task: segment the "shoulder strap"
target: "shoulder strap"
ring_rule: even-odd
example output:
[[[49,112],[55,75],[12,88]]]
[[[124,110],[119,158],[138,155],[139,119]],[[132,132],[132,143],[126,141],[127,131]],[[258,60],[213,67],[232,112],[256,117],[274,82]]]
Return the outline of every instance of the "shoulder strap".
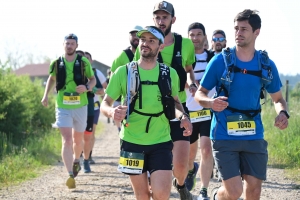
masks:
[[[126,48],[128,49],[123,50],[126,54],[130,62],[133,60],[134,56],[133,52],[129,49],[131,48]]]
[[[162,63],[159,63],[160,73],[159,71],[158,86],[162,96],[170,96],[172,91],[171,84],[170,71],[169,67]]]
[[[204,49],[207,54],[207,58],[206,60],[207,64],[214,56],[214,53],[211,51],[207,51],[209,50]]]

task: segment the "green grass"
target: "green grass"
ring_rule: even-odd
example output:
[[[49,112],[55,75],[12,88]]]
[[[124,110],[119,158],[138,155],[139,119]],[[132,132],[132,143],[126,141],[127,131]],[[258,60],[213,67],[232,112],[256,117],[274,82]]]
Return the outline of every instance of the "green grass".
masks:
[[[40,170],[54,163],[58,160],[60,156],[61,142],[61,138],[60,133],[56,130],[51,130],[50,132],[39,138],[28,138],[26,142],[23,147],[14,147],[14,152],[3,156],[2,160],[0,162],[0,187],[7,186],[19,183],[37,176]]]
[[[299,136],[300,130],[300,115],[299,111],[300,107],[299,102],[291,101],[289,104],[289,110],[290,116],[288,128],[284,130],[280,130],[274,126],[274,123],[276,115],[274,107],[269,105],[263,106],[263,110],[262,117],[265,130],[265,138],[268,142],[269,162],[268,164],[273,167],[284,168],[288,177],[300,183],[300,134]]]
[[[58,160],[61,160],[61,136],[58,129],[51,129],[44,137],[36,138],[28,138],[26,143],[22,148],[14,147],[13,152],[2,156],[2,160],[0,160],[0,188],[9,186],[17,184],[36,177],[45,169],[51,166],[56,164]],[[99,123],[97,127],[96,134],[98,136],[103,132],[104,124],[99,121]],[[7,140],[4,146],[9,146],[9,142]]]

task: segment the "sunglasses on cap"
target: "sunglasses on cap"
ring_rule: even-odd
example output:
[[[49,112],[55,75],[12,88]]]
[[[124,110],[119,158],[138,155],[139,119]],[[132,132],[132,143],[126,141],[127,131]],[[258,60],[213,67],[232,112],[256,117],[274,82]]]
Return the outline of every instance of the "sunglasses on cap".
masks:
[[[221,42],[225,41],[225,38],[223,37],[219,37],[221,38],[213,38],[211,39],[215,42],[219,42],[217,41]]]

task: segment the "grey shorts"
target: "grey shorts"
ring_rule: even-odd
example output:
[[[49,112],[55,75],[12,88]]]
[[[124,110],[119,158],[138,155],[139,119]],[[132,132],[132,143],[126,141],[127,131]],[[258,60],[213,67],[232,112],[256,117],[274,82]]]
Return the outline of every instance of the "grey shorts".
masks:
[[[268,156],[267,148],[268,144],[263,138],[259,140],[212,140],[213,153],[215,161],[216,166],[220,172],[222,180],[226,180],[236,176],[246,175],[250,175],[255,177],[261,180],[266,180],[266,175]]]
[[[53,127],[59,127],[57,128],[65,127],[69,127],[74,128],[75,131],[80,132],[84,132],[86,128],[87,122],[87,106],[83,106],[83,107],[75,109],[70,109],[56,108],[56,121],[54,125],[53,123]]]

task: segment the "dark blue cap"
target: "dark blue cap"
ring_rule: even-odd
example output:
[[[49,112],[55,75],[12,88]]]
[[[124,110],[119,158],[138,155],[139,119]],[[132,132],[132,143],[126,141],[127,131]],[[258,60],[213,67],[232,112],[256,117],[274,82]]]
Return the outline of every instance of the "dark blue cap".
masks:
[[[78,38],[75,34],[71,33],[65,36],[65,40],[69,39],[73,39],[77,41],[75,42],[78,42]]]

